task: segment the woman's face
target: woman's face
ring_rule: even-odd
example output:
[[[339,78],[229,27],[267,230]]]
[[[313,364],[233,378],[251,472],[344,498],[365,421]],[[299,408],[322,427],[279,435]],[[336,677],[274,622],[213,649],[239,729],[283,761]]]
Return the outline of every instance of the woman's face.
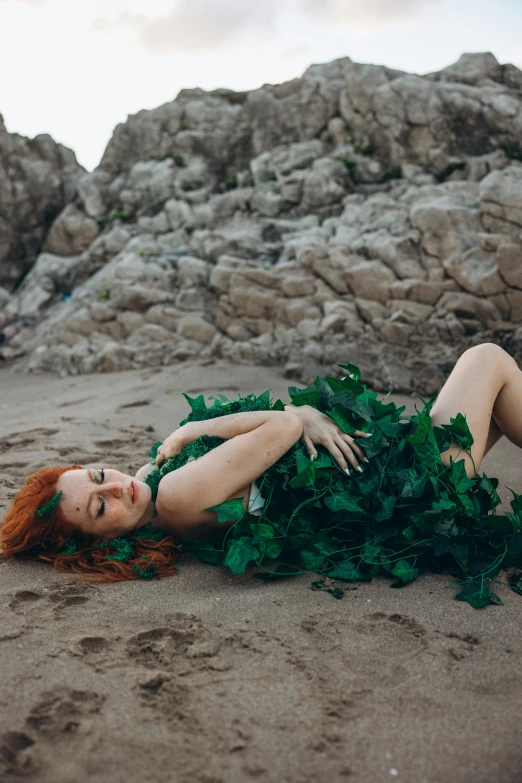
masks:
[[[113,538],[126,534],[139,526],[149,506],[152,496],[151,488],[143,482],[112,468],[88,468],[69,470],[61,475],[57,483],[57,491],[63,492],[59,505],[67,519],[78,527],[83,533],[106,539]]]

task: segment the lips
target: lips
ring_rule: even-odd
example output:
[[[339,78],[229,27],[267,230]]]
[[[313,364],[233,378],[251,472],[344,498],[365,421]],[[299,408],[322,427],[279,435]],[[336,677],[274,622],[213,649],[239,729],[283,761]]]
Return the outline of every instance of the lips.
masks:
[[[136,499],[136,495],[135,486],[133,482],[131,480],[129,488],[129,493],[132,505],[133,504],[134,504]]]

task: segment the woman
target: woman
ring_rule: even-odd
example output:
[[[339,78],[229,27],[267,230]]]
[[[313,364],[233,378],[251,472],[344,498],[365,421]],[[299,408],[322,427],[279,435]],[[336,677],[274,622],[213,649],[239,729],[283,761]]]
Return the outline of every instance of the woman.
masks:
[[[522,447],[522,374],[514,361],[501,347],[486,342],[463,353],[433,405],[432,399],[417,416],[407,417],[392,403],[385,404],[358,382],[358,368],[342,364],[350,374],[343,379],[319,378],[308,390],[288,389],[296,405],[270,404],[266,396],[244,398],[243,412],[229,414],[230,402],[223,398],[208,409],[201,398],[189,400],[193,414],[152,453],[156,461],[139,468],[134,478],[111,468],[46,468],[30,477],[15,498],[3,522],[0,541],[4,557],[26,555],[53,562],[57,568],[104,581],[172,574],[179,549],[176,539],[206,562],[224,564],[239,574],[251,560],[264,569],[266,577],[311,571],[350,581],[364,580],[381,571],[394,575],[399,586],[413,580],[425,567],[456,571],[465,578],[460,597],[476,606],[498,601],[486,581],[507,565],[518,565],[519,530],[516,501],[510,530],[493,512],[500,499],[494,490],[499,481],[477,476],[483,457],[503,435]],[[499,538],[507,542],[503,558],[499,559]]]

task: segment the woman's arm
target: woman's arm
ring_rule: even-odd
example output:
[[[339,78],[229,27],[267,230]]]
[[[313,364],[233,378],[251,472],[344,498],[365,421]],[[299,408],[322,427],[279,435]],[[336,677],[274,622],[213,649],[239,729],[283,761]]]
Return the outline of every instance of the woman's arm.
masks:
[[[270,420],[281,421],[287,418],[289,412],[273,411],[255,411],[230,414],[211,419],[200,421],[188,422],[176,430],[166,439],[158,450],[155,463],[159,466],[162,462],[180,452],[182,448],[203,435],[216,436],[226,440],[231,439],[237,436],[253,430]]]
[[[233,498],[280,458],[300,438],[303,426],[301,420],[292,413],[281,411],[256,411],[254,412],[233,414],[202,422],[189,422],[203,429],[192,429],[200,434],[210,434],[229,439],[206,454],[163,477],[160,483],[156,503],[156,509],[163,523],[171,526],[174,531],[184,535],[190,535],[190,531],[206,525],[215,526],[218,514],[204,510]]]

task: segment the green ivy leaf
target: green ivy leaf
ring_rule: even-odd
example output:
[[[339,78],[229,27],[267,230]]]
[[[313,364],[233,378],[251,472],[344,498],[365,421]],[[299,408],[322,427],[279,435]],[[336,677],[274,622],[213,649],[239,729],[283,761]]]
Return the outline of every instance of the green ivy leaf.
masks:
[[[271,539],[267,539],[265,545],[265,549],[264,553],[268,558],[273,559],[278,557],[282,550],[282,543],[278,540]]]
[[[213,565],[221,565],[223,558],[223,549],[216,549],[213,543],[195,540],[185,539],[182,546],[183,550],[192,554],[198,558],[202,562]]]
[[[314,381],[314,385],[319,392],[319,402],[318,404],[320,409],[326,411],[332,407],[332,400],[334,393],[330,385],[324,377],[317,376]]]
[[[349,495],[347,490],[341,494],[337,493],[325,499],[325,505],[332,511],[348,511],[354,513],[364,513],[362,508],[359,505],[357,500]]]
[[[250,561],[256,560],[260,557],[260,553],[257,547],[253,545],[249,537],[244,536],[236,540],[235,538],[229,541],[223,562],[223,566],[228,566],[235,575],[244,573],[247,565]]]
[[[361,373],[360,369],[355,365],[348,363],[343,364],[337,364],[337,366],[345,370],[348,376],[348,377],[353,376],[353,380],[358,381],[360,377]]]
[[[243,505],[244,498],[233,498],[215,506],[209,507],[205,510],[217,512],[218,516],[218,522],[223,523],[229,521],[236,521],[242,518],[245,512]]]
[[[381,551],[381,547],[374,545],[370,543],[366,543],[361,553],[361,556],[365,563],[374,564],[379,561],[379,556]]]
[[[455,488],[457,493],[465,493],[469,489],[474,486],[475,481],[467,476],[465,463],[464,459],[460,459],[456,462],[451,459],[451,464],[449,472],[449,479]]]
[[[437,535],[447,537],[451,537],[458,536],[458,529],[453,518],[447,518],[437,523],[434,525],[433,532]]]
[[[381,507],[374,515],[374,518],[376,521],[381,522],[389,519],[393,516],[396,499],[393,495],[389,495],[382,500]]]
[[[274,535],[274,528],[272,525],[263,523],[254,523],[249,526],[255,537],[260,538],[272,538]]]
[[[300,561],[307,570],[312,571],[316,570],[320,570],[324,561],[324,555],[305,550],[300,552]]]
[[[333,419],[340,429],[347,434],[352,434],[357,428],[354,423],[352,414],[341,405],[337,404],[335,407],[327,411],[328,416]]]
[[[315,482],[316,467],[314,462],[310,460],[306,460],[306,467],[289,481],[289,486],[295,489],[300,488],[304,488],[308,486],[313,486]]]
[[[479,484],[479,488],[487,492],[490,499],[490,508],[493,509],[502,502],[496,490],[499,482],[498,478],[490,478],[483,474]],[[517,503],[519,511],[522,512],[522,496],[518,494],[517,498],[519,499]]]
[[[333,554],[339,551],[340,547],[339,542],[335,542],[328,538],[328,536],[322,530],[319,534],[318,539],[314,544],[315,549],[323,555],[326,556]]]
[[[515,567],[522,568],[522,532],[517,532],[510,540],[508,543],[506,557],[506,565]]]
[[[310,386],[302,389],[292,386],[288,387],[288,393],[292,401],[292,404],[296,406],[309,405],[315,407],[318,405],[320,398],[320,391],[314,386]]]
[[[183,395],[189,404],[191,408],[192,414],[202,410],[206,409],[205,399],[203,394],[198,395],[196,398],[192,398],[187,394],[183,392]]]
[[[398,578],[399,582],[393,583],[390,587],[401,587],[415,580],[418,576],[421,570],[415,567],[407,559],[400,559],[395,565],[390,573]]]
[[[441,425],[441,427],[449,432],[453,440],[454,440],[468,450],[470,449],[474,442],[473,437],[469,429],[465,416],[458,412],[455,418],[450,418],[450,425]]]
[[[333,579],[338,579],[342,581],[349,581],[347,582],[355,581],[359,582],[364,581],[371,581],[371,577],[362,573],[349,559],[344,562],[337,564],[329,571],[325,572],[327,576]]]
[[[408,442],[413,445],[421,444],[425,442],[431,431],[431,419],[428,413],[423,411],[411,420],[415,426],[414,431],[408,438]]]
[[[426,485],[426,479],[425,475],[419,475],[414,468],[407,468],[397,472],[397,479],[401,497],[412,498],[418,498],[422,496]]]
[[[456,600],[468,602],[473,607],[479,609],[491,604],[501,605],[502,602],[499,596],[490,588],[488,579],[481,578],[480,580],[466,583],[456,596]]]
[[[465,565],[468,560],[468,554],[469,548],[467,544],[459,544],[451,542],[448,540],[436,540],[434,543],[434,553],[436,557],[446,554],[451,554],[459,564]]]

